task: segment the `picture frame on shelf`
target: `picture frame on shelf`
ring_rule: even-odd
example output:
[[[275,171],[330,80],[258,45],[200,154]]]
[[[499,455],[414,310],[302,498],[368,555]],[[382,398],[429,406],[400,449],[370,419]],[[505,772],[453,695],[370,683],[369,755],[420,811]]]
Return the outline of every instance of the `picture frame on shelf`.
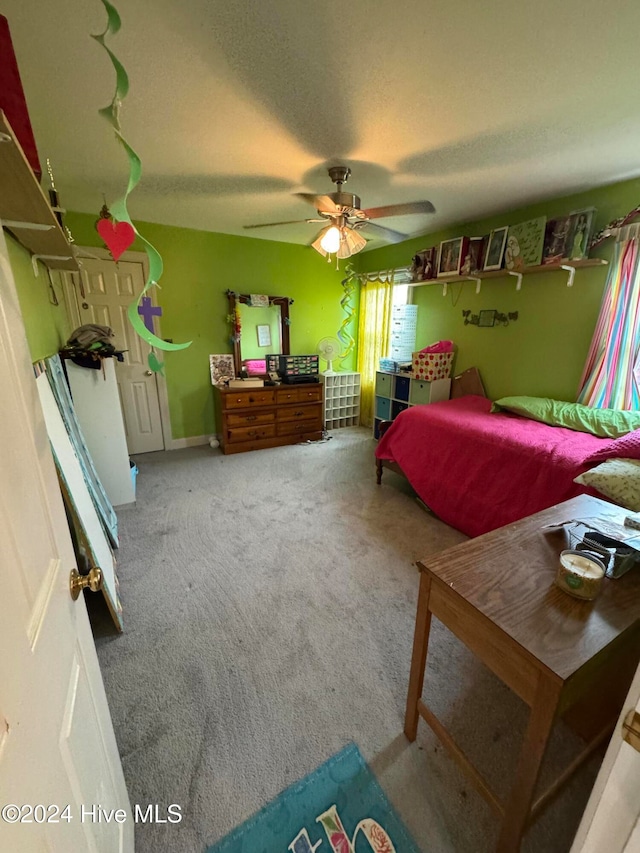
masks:
[[[483,269],[485,271],[500,270],[502,267],[504,252],[509,226],[504,226],[499,228],[492,230],[489,236]]]
[[[565,257],[569,260],[582,260],[587,258],[595,213],[596,209],[594,207],[573,211],[570,215],[570,226],[565,251]]]
[[[272,343],[271,336],[271,330],[269,324],[259,324],[256,326],[258,346],[261,347],[271,347]]]
[[[546,223],[546,217],[543,216],[510,226],[508,232],[504,258],[505,269],[516,271],[521,271],[526,267],[540,265],[542,260]]]
[[[562,216],[548,221],[545,230],[545,234],[542,258],[542,264],[544,265],[560,263],[566,255],[571,226],[571,216]]]
[[[437,248],[431,247],[417,252],[412,259],[412,263],[410,269],[411,281],[425,281],[435,278],[436,272],[436,264]]]
[[[483,269],[484,257],[488,239],[488,234],[481,237],[473,237],[469,238],[467,251],[460,269],[460,275],[467,275],[475,273]]]
[[[458,275],[468,249],[469,238],[465,237],[457,237],[440,243],[438,258],[437,277]]]

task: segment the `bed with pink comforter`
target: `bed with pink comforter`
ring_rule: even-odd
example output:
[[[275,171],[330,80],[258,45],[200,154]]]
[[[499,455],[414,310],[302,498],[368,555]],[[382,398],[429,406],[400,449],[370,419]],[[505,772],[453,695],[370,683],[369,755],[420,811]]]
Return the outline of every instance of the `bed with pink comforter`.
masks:
[[[468,396],[457,399],[412,407],[400,413],[380,440],[376,450],[376,458],[396,462],[421,499],[442,520],[470,536],[476,536],[529,515],[588,490],[574,483],[573,479],[594,463],[586,460],[610,444],[612,440],[556,426],[551,426],[510,413],[490,413],[491,401],[480,396]]]

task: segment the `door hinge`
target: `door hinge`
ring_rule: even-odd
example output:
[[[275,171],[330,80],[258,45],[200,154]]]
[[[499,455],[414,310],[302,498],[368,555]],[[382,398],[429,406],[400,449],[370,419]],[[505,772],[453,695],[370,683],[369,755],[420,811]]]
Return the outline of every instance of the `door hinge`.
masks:
[[[626,716],[623,725],[623,739],[633,747],[636,751],[640,752],[640,713],[635,710],[630,710]]]

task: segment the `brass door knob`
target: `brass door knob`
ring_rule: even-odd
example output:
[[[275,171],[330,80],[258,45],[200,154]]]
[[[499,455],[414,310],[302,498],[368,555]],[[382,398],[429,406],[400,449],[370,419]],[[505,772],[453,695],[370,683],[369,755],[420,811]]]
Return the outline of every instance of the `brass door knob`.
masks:
[[[82,590],[88,587],[92,592],[96,592],[102,589],[103,581],[103,575],[102,570],[98,567],[92,567],[87,575],[80,575],[75,567],[70,574],[70,591],[73,601],[77,600]]]
[[[153,375],[153,371],[149,370],[146,370],[145,373],[146,376],[151,376]]]

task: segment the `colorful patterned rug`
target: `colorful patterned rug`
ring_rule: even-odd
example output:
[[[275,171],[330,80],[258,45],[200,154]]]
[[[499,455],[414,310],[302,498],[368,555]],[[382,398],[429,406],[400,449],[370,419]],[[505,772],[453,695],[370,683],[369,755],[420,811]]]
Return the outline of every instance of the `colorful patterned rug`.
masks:
[[[421,853],[388,800],[355,744],[350,744],[305,778],[286,789],[274,800],[216,844],[208,848],[207,853],[323,853]]]

